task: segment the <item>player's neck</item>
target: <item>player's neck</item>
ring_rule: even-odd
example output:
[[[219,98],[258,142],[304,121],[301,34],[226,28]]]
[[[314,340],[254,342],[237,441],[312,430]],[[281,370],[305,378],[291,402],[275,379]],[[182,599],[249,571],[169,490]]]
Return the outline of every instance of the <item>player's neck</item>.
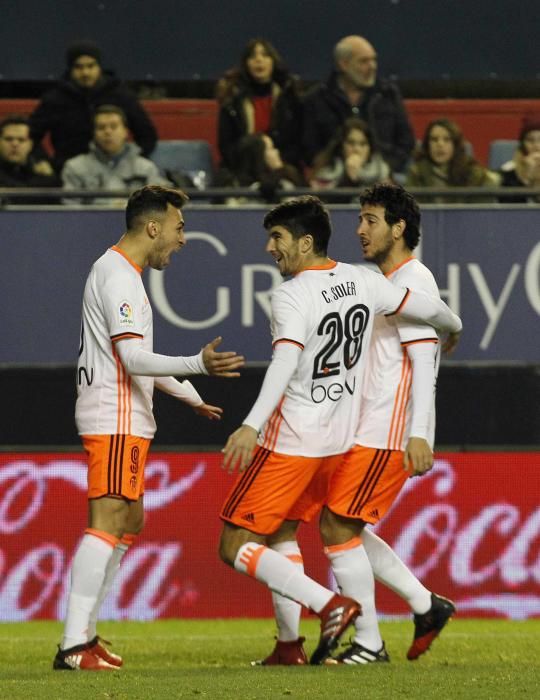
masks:
[[[116,245],[127,257],[141,268],[145,268],[147,264],[147,251],[142,248],[140,241],[138,238],[124,234]]]
[[[308,269],[323,267],[327,265],[331,262],[329,257],[326,255],[307,255],[302,261],[298,272]]]
[[[396,249],[391,250],[385,258],[384,260],[376,262],[383,275],[387,275],[400,266],[412,257],[412,251],[407,248],[398,250]]]

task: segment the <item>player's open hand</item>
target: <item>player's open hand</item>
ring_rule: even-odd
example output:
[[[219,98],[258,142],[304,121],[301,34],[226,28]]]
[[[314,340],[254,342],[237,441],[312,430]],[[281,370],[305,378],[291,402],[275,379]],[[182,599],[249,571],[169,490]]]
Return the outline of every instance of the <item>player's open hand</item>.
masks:
[[[425,439],[418,437],[410,437],[408,441],[404,455],[404,469],[411,472],[411,476],[421,476],[430,470],[433,466],[433,453],[429,444]]]
[[[202,353],[203,361],[208,374],[223,377],[237,377],[241,375],[237,370],[244,366],[245,362],[245,358],[232,351],[224,352],[217,352],[215,348],[221,343],[222,337],[217,337],[204,347]]]
[[[452,354],[455,350],[459,342],[461,335],[461,331],[457,332],[449,333],[443,343],[442,348],[443,352],[448,355]]]
[[[224,454],[222,468],[230,473],[234,472],[237,465],[240,473],[244,471],[248,467],[252,460],[253,455],[257,442],[258,432],[253,428],[247,425],[243,425],[230,435],[225,446],[222,451]]]
[[[204,403],[203,403],[193,408],[195,412],[199,415],[207,418],[210,420],[220,420],[222,416],[223,410],[222,408],[214,406]]]

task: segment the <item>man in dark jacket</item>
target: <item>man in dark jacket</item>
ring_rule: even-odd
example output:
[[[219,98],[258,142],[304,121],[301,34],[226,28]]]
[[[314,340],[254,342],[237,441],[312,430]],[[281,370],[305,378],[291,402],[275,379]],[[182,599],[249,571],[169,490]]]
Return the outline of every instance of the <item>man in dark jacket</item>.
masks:
[[[67,71],[56,87],[46,94],[30,118],[31,128],[31,135],[37,146],[49,131],[54,153],[54,163],[56,170],[60,171],[63,164],[67,159],[88,151],[89,144],[93,135],[93,114],[97,106],[104,104],[112,104],[121,108],[127,116],[129,128],[143,155],[147,157],[154,149],[157,138],[156,130],[150,119],[134,95],[112,74],[104,72],[101,65],[101,53],[93,42],[85,41],[70,46],[66,53]]]
[[[403,171],[415,144],[414,136],[399,91],[393,83],[377,79],[377,56],[375,50],[367,40],[359,36],[347,36],[339,41],[334,50],[335,69],[327,82],[316,87],[305,97],[304,112],[303,154],[306,163],[311,164],[318,153],[324,149],[346,119],[355,116],[367,121],[375,138],[375,145],[395,173]]]
[[[15,115],[5,118],[0,124],[0,188],[33,188],[56,187],[61,186],[50,163],[46,159],[36,160],[31,154],[33,143],[30,137],[30,131],[27,117]],[[32,197],[21,200],[7,197],[1,197],[2,203],[12,203],[31,204],[49,203],[53,201],[44,197]]]

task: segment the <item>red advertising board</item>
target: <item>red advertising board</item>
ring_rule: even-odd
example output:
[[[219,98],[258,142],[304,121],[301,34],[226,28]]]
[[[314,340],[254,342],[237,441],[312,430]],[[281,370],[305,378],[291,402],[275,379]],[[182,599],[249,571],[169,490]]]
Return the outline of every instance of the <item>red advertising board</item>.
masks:
[[[398,501],[377,530],[430,589],[455,599],[461,615],[516,618],[540,617],[540,453],[438,453],[435,468],[426,476],[409,480]],[[153,453],[148,460],[145,497],[146,521],[144,530],[124,559],[115,587],[103,608],[103,617],[111,619],[153,619],[163,617],[264,617],[272,614],[269,594],[262,585],[227,568],[218,558],[217,547],[221,524],[217,515],[232,480],[220,467],[220,453]],[[83,453],[0,453],[0,621],[63,617],[70,560],[86,523],[86,468]],[[300,537],[308,573],[323,582],[328,581],[328,570],[315,525],[303,526]],[[408,608],[391,592],[380,588],[377,596],[378,610],[385,615],[402,615]]]

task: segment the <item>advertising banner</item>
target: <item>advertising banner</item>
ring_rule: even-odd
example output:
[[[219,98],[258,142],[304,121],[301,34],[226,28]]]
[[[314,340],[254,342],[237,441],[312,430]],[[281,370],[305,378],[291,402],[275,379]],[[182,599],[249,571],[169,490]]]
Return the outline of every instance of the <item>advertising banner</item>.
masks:
[[[439,453],[434,469],[426,477],[410,479],[394,506],[377,530],[429,589],[454,599],[461,615],[523,619],[540,616],[540,504],[538,499],[540,458],[539,453]],[[123,560],[114,589],[103,606],[102,618],[144,620],[163,618],[263,617],[272,615],[270,596],[264,586],[227,568],[218,558],[217,548],[221,524],[217,514],[234,479],[220,469],[220,453],[151,453],[146,472],[145,508],[147,514],[145,528]],[[76,547],[86,525],[86,467],[82,453],[0,453],[0,622],[64,617],[69,568]],[[331,581],[315,524],[301,526],[300,537],[307,572],[322,583]],[[395,594],[380,587],[376,598],[380,614],[392,616],[408,614],[407,608]]]
[[[502,209],[433,209],[424,210],[421,258],[432,270],[445,300],[463,317],[464,331],[454,360],[522,361],[540,362],[540,208]],[[164,272],[146,270],[144,280],[154,314],[155,350],[167,354],[191,355],[217,335],[224,336],[223,348],[234,348],[252,362],[268,362],[271,352],[269,321],[271,290],[282,281],[275,264],[265,250],[267,235],[261,224],[267,208],[232,209],[210,207],[185,210],[187,245]],[[5,211],[0,218],[0,234],[3,243],[0,261],[0,294],[10,302],[3,308],[0,363],[75,363],[78,351],[81,301],[86,278],[93,262],[120,237],[124,229],[123,211],[68,210],[64,211]],[[329,251],[331,257],[346,262],[361,263],[361,251],[357,235],[358,212],[356,208],[336,208],[331,211],[334,230]]]

